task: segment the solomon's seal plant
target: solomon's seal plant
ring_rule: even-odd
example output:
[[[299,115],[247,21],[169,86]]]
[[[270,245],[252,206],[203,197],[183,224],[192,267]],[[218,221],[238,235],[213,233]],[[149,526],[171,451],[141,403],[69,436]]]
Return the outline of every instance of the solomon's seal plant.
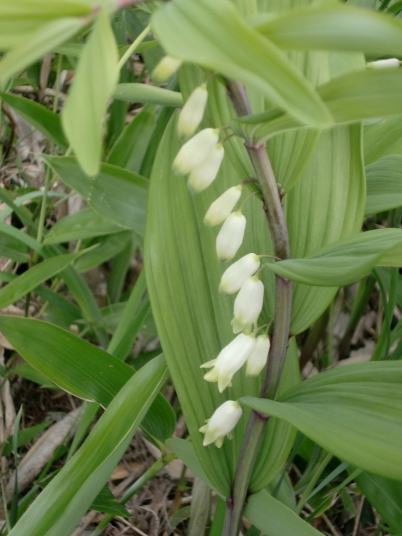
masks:
[[[89,509],[102,507],[108,513],[92,534],[100,535],[114,514],[136,516],[104,492],[106,483],[139,427],[161,455],[119,499],[123,504],[176,456],[197,476],[192,489],[191,520],[187,532],[186,509],[178,509],[162,527],[190,534],[237,536],[241,533],[301,536],[369,531],[379,536],[401,534],[402,458],[402,359],[401,337],[402,195],[402,7],[398,1],[270,0],[172,0],[165,2],[62,0],[0,0],[0,53],[2,169],[6,186],[0,189],[0,255],[7,257],[1,271],[0,306],[15,316],[0,316],[0,328],[11,348],[42,374],[26,373],[87,401],[81,412],[73,411],[77,431],[65,464],[57,474],[36,470],[48,483],[28,508],[36,487],[24,494],[17,448],[30,435],[18,434],[19,414],[10,440],[2,442],[2,452],[14,455],[4,474],[4,506],[12,502],[1,533],[18,536],[71,534]],[[364,362],[350,363],[351,340],[367,308],[376,309]],[[35,140],[25,156],[19,115],[46,138],[46,144]],[[84,273],[97,268],[104,292],[94,297]],[[5,391],[17,361],[7,355],[0,372]],[[54,222],[72,196],[86,208]],[[28,177],[34,161],[41,187]],[[341,500],[351,514],[337,515]],[[100,406],[105,411],[91,429]],[[44,154],[32,155],[42,144]]]

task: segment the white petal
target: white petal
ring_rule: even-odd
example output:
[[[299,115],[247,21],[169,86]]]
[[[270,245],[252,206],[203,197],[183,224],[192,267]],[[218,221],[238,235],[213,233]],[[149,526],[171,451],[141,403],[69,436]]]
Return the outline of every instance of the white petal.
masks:
[[[199,132],[182,146],[174,160],[173,165],[173,170],[176,175],[185,175],[191,172],[193,168],[199,166],[209,155],[219,140],[219,129],[206,128]]]
[[[235,256],[243,241],[246,224],[246,217],[240,212],[235,212],[230,214],[223,224],[217,237],[216,244],[216,250],[219,261],[229,261]]]
[[[400,66],[401,62],[396,58],[389,58],[391,59],[387,59],[375,61],[367,63],[367,67],[374,69],[394,68],[398,68]]]
[[[240,199],[242,190],[242,185],[238,185],[230,188],[224,192],[221,196],[212,203],[207,212],[204,219],[204,223],[206,226],[213,227],[220,224],[224,222],[227,217],[229,216],[237,202]]]
[[[217,408],[208,422],[208,424],[200,428],[200,432],[205,433],[203,444],[205,446],[214,443],[219,448],[222,446],[224,437],[229,434],[230,434],[238,422],[242,415],[242,410],[238,402],[229,400],[225,402]]]
[[[219,143],[214,147],[205,160],[191,171],[188,181],[188,187],[191,192],[196,193],[203,191],[205,189],[215,180],[224,156],[224,150],[223,145]]]
[[[208,96],[208,92],[206,88],[206,84],[202,84],[193,91],[180,112],[178,122],[178,132],[180,136],[186,138],[192,135],[198,127],[202,120],[207,102]]]
[[[234,305],[234,318],[232,322],[234,333],[239,333],[240,331],[251,332],[254,323],[256,323],[261,312],[263,304],[264,290],[264,286],[257,276],[254,276],[247,279],[243,284],[236,298]]]
[[[253,253],[251,253],[244,256],[227,268],[227,269],[223,274],[220,283],[219,289],[222,294],[231,294],[237,292],[241,287],[246,279],[254,274],[260,268],[260,260],[259,256]]]
[[[268,354],[270,347],[270,341],[267,335],[262,335],[257,338],[255,347],[253,351],[250,355],[247,361],[246,376],[258,376],[261,371],[265,366],[267,362]]]
[[[158,84],[165,82],[179,69],[182,63],[182,60],[180,60],[166,54],[156,66],[153,71],[151,76],[153,81]]]
[[[255,337],[243,334],[240,334],[225,347],[222,350],[214,362],[213,369],[212,369],[204,375],[204,380],[212,382],[218,382],[218,388],[220,392],[230,385],[234,375],[245,363],[251,353],[254,349],[256,342]],[[210,366],[211,361],[201,366],[204,367],[206,365]]]

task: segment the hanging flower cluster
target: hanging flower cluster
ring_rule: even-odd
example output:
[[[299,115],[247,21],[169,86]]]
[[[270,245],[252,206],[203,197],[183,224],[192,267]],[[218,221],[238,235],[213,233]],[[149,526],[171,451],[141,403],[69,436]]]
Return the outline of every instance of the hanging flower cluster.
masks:
[[[204,363],[201,367],[211,369],[203,376],[206,381],[217,382],[220,393],[231,386],[233,375],[246,364],[246,376],[258,376],[266,364],[270,343],[267,334],[257,336],[258,319],[263,306],[264,286],[258,277],[261,265],[260,256],[250,252],[229,266],[223,274],[220,282],[219,291],[223,294],[232,294],[238,292],[234,305],[234,316],[232,322],[233,331],[236,336],[219,354],[216,359]],[[182,146],[173,162],[173,172],[179,176],[188,176],[188,187],[191,192],[196,193],[203,191],[215,180],[224,156],[223,143],[219,142],[220,129],[206,128],[194,135],[203,118],[208,96],[206,84],[202,84],[192,92],[180,113],[178,121],[178,130],[180,137],[188,140]],[[243,241],[247,221],[241,209],[233,211],[242,194],[242,184],[228,189],[210,205],[204,219],[205,226],[211,227],[222,225],[216,240],[216,253],[220,261],[231,261],[236,255]],[[199,431],[205,434],[203,445],[214,443],[217,447],[221,447],[225,436],[230,434],[243,413],[240,406],[236,401],[227,401],[217,408],[213,415]]]

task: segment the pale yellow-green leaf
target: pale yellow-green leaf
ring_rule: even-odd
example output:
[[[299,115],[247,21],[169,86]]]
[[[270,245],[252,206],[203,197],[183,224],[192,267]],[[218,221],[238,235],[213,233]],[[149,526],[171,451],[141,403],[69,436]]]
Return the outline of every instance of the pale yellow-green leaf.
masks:
[[[118,56],[115,39],[105,12],[101,10],[95,23],[91,34],[81,55],[73,83],[63,110],[62,117],[63,128],[80,165],[87,175],[91,176],[96,175],[99,170],[102,148],[103,125],[109,100],[113,93],[117,80],[118,72],[117,68]]]
[[[157,11],[152,18],[152,25],[166,51],[171,55],[180,59],[196,63],[204,67],[220,72],[226,76],[240,81],[253,88],[299,119],[302,123],[317,127],[324,127],[331,124],[332,118],[309,82],[302,76],[300,72],[275,45],[247,26],[242,20],[232,4],[227,0],[205,0],[201,2],[190,0],[178,0],[168,3]]]
[[[271,40],[278,46],[285,49],[310,49],[344,51],[358,51],[380,55],[402,55],[402,22],[394,17],[369,10],[346,5],[335,1],[327,4],[319,3],[282,13],[280,16],[274,17],[270,14],[256,18],[254,28]]]
[[[235,465],[247,421],[246,414],[235,428],[232,441],[225,440],[222,449],[201,446],[203,437],[198,430],[220,404],[229,399],[236,399],[245,392],[258,394],[259,380],[244,377],[243,369],[234,376],[232,387],[219,394],[216,384],[207,383],[203,378],[205,371],[199,368],[201,364],[216,357],[222,348],[234,338],[230,323],[233,315],[233,296],[225,297],[218,293],[219,279],[227,266],[216,259],[215,244],[217,230],[207,229],[203,224],[203,217],[211,202],[227,188],[237,183],[238,177],[229,160],[225,159],[215,183],[199,195],[193,196],[188,192],[185,178],[174,176],[171,170],[172,161],[179,148],[175,122],[171,121],[158,151],[151,178],[145,242],[145,258],[148,286],[154,315],[163,348],[186,418],[193,444],[204,470],[215,487],[225,496],[229,496]],[[273,422],[261,451],[267,456],[255,478],[255,486],[265,485],[282,464],[293,438],[291,429],[277,428]],[[251,198],[245,208],[247,223],[246,239],[239,252],[238,257],[252,251],[270,251],[269,237],[261,202]],[[262,322],[266,322],[270,317],[273,306],[272,279],[267,270],[262,277],[267,289]],[[284,382],[297,383],[297,359],[292,344]],[[270,444],[274,432],[282,440],[274,445]]]
[[[33,63],[54,50],[59,45],[74,35],[78,30],[84,26],[85,20],[78,18],[69,17],[65,18],[56,19],[36,29],[31,35],[25,36],[21,36],[23,42],[18,43],[16,47],[5,55],[0,62],[0,83],[5,84],[7,80],[13,77]]]

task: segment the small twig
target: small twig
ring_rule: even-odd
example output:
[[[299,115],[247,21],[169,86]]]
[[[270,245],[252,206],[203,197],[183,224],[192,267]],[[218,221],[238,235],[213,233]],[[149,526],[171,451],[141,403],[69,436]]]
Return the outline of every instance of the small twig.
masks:
[[[361,517],[365,498],[366,497],[362,496],[358,509],[355,520],[354,528],[353,529],[352,536],[357,536],[360,522]]]
[[[4,155],[4,160],[6,160],[10,155],[15,137],[16,125],[14,120],[12,116],[3,103],[1,107],[1,108],[3,112],[7,118],[10,124],[11,128],[11,134],[7,143],[6,141],[4,144],[5,148],[6,147]]]
[[[323,515],[321,516],[327,525],[333,536],[342,536],[337,530],[330,520],[329,519],[325,514],[321,514]]]

